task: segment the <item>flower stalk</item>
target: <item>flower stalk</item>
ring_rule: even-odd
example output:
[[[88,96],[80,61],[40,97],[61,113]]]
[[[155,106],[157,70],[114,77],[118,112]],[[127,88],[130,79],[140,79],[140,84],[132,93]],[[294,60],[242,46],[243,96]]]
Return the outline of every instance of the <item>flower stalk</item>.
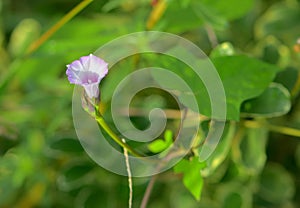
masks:
[[[102,116],[99,112],[98,105],[100,101],[100,94],[99,85],[102,79],[107,75],[108,71],[108,65],[105,61],[98,57],[92,54],[89,55],[81,57],[79,60],[76,60],[69,64],[67,66],[66,74],[70,83],[73,84],[82,86],[84,89],[84,93],[82,97],[82,106],[86,112],[90,114],[97,122],[102,129],[118,144],[125,149],[134,156],[139,157],[144,157],[137,152],[119,138],[114,132],[107,124]]]
[[[142,157],[144,156],[137,152],[133,149],[127,144],[122,141],[122,139],[117,136],[114,132],[107,124],[103,118],[104,117],[98,116],[96,116],[95,119],[97,122],[110,137],[118,144],[125,149],[134,156],[138,157]]]

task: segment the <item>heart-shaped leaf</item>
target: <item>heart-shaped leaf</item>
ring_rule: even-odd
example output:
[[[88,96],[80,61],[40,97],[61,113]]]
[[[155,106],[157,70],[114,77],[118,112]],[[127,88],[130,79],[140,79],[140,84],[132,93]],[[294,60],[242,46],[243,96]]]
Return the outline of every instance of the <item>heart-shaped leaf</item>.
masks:
[[[282,86],[281,84],[273,83],[260,95],[261,96],[245,101],[242,106],[241,109],[242,114],[248,117],[271,117],[280,116],[285,114],[291,109],[290,95],[287,89]]]
[[[239,120],[240,114],[240,105],[246,100],[259,96],[268,86],[274,78],[276,74],[280,69],[274,65],[268,64],[254,58],[251,58],[244,55],[236,55],[232,56],[226,56],[213,58],[212,61],[222,81],[226,96],[227,114],[227,120]],[[183,104],[189,104],[189,96],[196,96],[199,107],[199,112],[207,116],[211,117],[211,107],[210,98],[207,93],[204,85],[198,76],[189,76],[189,82],[195,83],[199,86],[193,89],[194,91],[194,95],[183,93],[178,97]]]
[[[203,185],[203,181],[200,170],[204,168],[205,164],[204,163],[200,163],[197,157],[195,157],[190,161],[182,159],[174,168],[175,173],[183,173],[183,182],[185,186],[193,195],[197,200],[200,200],[201,193]]]

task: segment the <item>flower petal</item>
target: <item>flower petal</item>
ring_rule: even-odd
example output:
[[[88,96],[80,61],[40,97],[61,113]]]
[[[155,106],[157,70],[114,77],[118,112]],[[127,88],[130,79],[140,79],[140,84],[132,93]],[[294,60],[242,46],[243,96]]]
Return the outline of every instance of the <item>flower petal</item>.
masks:
[[[99,95],[99,88],[98,83],[94,83],[90,84],[86,84],[82,85],[84,87],[85,91],[89,98],[94,98],[92,97],[97,98]]]
[[[90,61],[90,56],[82,56],[79,60],[79,61],[82,66],[83,71],[89,71]]]
[[[100,83],[100,79],[98,74],[94,72],[88,71],[83,71],[85,72],[80,72],[79,76],[82,83],[83,84],[90,84],[95,83],[99,84]]]
[[[101,79],[106,76],[106,75],[108,72],[108,64],[103,60],[99,58],[98,57],[91,54],[90,55],[90,71],[92,71],[98,73],[100,78]]]
[[[73,61],[71,64],[67,65],[68,68],[71,68],[75,71],[83,71],[84,70],[83,67],[82,63],[78,60]]]
[[[99,74],[100,79],[102,79],[108,72],[108,64],[103,60],[98,57],[93,55],[93,54],[88,55],[90,56],[84,56],[80,58],[80,61],[83,66],[84,70],[91,71],[96,73]]]
[[[91,54],[88,56],[84,56],[68,65],[67,64],[67,69],[66,73],[70,82],[71,83],[83,86],[89,98],[93,98],[93,97],[97,98],[99,95],[99,84],[102,78],[105,77],[108,72],[108,64],[103,60],[98,57]]]
[[[84,68],[82,64],[79,60],[76,60],[71,63],[72,64],[67,65],[67,69],[66,73],[70,82],[71,83],[76,84],[80,84],[82,83],[80,75],[81,70],[82,71],[84,71]]]

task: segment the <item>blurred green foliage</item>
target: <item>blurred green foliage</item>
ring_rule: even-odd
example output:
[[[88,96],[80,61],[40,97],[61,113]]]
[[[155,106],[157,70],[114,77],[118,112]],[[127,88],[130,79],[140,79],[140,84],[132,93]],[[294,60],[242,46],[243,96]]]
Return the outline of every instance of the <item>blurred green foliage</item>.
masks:
[[[300,203],[300,138],[299,134],[300,120],[300,54],[295,45],[299,37],[300,3],[295,0],[228,1],[218,0],[177,0],[159,1],[154,6],[151,0],[95,0],[87,7],[59,30],[31,54],[26,54],[28,47],[69,11],[81,1],[67,0],[1,0],[0,5],[0,186],[0,207],[30,208],[35,207],[127,207],[128,190],[127,179],[104,170],[91,160],[82,148],[77,138],[72,122],[72,89],[65,76],[65,65],[81,56],[94,52],[97,48],[111,40],[125,34],[150,29],[175,33],[194,42],[212,59],[224,82],[227,95],[228,120],[224,134],[217,149],[205,164],[198,163],[196,149],[173,169],[184,174],[174,174],[171,170],[159,175],[150,199],[148,207],[166,207],[179,208],[183,207],[220,208],[230,207],[239,208],[298,208]],[[102,107],[105,115],[110,113],[108,108],[113,90],[122,78],[139,66],[147,66],[153,57],[144,55],[137,65],[136,57],[131,57],[117,64],[102,83]],[[162,57],[157,63],[174,71],[189,81],[193,90],[197,93],[205,94],[202,83],[189,73],[189,68],[169,58]],[[149,109],[157,106],[176,110],[178,106],[174,105],[174,100],[160,92],[155,92],[155,99],[148,103],[144,100],[150,93],[142,93],[135,98],[133,106]],[[166,132],[161,138],[150,145],[150,151],[157,152],[167,148],[178,127],[176,119],[171,119]],[[134,207],[139,207],[148,179],[134,179]],[[141,128],[148,125],[147,118],[135,116],[131,119]],[[160,13],[156,11],[156,20],[151,20],[151,16],[161,2],[165,4]],[[209,121],[204,121],[201,125],[203,135],[207,133]],[[209,103],[203,103],[202,110],[209,116]],[[185,105],[186,94],[179,95],[179,100]],[[152,21],[153,28],[147,28],[148,21]]]

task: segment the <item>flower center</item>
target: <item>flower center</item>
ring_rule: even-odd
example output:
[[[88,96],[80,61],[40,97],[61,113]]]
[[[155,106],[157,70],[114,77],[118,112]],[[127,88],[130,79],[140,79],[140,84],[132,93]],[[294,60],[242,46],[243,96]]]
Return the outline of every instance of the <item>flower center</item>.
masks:
[[[89,71],[84,71],[86,72],[81,72],[80,75],[80,77],[82,84],[87,84],[98,83],[99,81],[99,75],[97,73]]]

